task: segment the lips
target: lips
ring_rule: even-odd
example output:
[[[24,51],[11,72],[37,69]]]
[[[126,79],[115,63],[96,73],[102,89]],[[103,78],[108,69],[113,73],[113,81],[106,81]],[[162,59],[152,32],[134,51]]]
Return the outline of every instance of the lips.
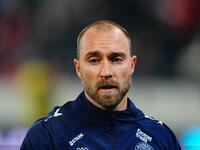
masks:
[[[98,82],[97,83],[98,90],[108,91],[106,92],[110,91],[109,92],[114,90],[115,89],[119,88],[118,87],[118,83],[111,80],[101,80]]]
[[[110,89],[117,88],[117,86],[113,85],[101,85],[100,87],[99,85],[99,89]]]

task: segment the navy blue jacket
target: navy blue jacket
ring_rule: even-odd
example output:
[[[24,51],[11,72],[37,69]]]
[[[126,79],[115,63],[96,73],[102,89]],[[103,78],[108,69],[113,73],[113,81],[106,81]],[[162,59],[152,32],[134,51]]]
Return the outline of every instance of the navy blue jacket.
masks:
[[[181,149],[177,141],[175,136],[171,130],[163,123],[152,118],[146,116],[138,109],[135,106],[128,98],[128,108],[123,111],[115,111],[103,110],[96,107],[87,100],[83,91],[75,101],[71,101],[67,103],[60,107],[55,107],[53,111],[46,117],[39,120],[29,129],[21,146],[21,150],[179,150]]]

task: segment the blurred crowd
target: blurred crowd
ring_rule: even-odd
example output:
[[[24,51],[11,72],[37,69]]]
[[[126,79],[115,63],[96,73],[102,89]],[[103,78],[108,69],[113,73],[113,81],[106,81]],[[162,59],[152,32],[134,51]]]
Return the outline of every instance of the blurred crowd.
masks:
[[[81,29],[86,25],[96,20],[107,19],[115,21],[126,28],[131,34],[136,53],[138,56],[137,75],[142,76],[148,76],[155,75],[167,77],[177,75],[199,74],[196,64],[199,59],[194,57],[199,55],[199,20],[199,0],[153,0],[149,1],[141,0],[128,0],[124,3],[112,0],[108,1],[104,0],[96,0],[95,3],[90,0],[79,1],[69,0],[61,0],[57,1],[53,0],[0,0],[0,74],[11,74],[16,71],[18,67],[29,61],[36,60],[41,60],[47,62],[53,70],[65,73],[74,73],[72,61],[76,54],[76,38]],[[184,63],[191,65],[186,67],[184,72],[180,65]],[[193,56],[188,56],[191,52]]]
[[[183,78],[195,83],[200,83],[199,77],[200,73],[199,61],[200,53],[200,12],[199,8],[200,4],[200,0],[153,0],[149,1],[143,0],[128,0],[124,1],[104,0],[81,0],[83,1],[71,0],[0,0],[0,79],[8,78],[15,81],[25,99],[28,97],[34,100],[25,102],[24,105],[37,106],[37,110],[33,107],[26,107],[27,112],[33,112],[35,117],[29,118],[25,118],[28,125],[36,118],[45,114],[49,111],[47,102],[51,89],[53,78],[58,74],[62,74],[70,76],[75,76],[75,70],[73,64],[73,60],[76,56],[76,39],[80,31],[87,25],[95,21],[104,19],[113,21],[123,26],[130,33],[133,43],[134,51],[138,57],[135,76],[147,78]],[[1,140],[1,132],[0,134],[0,142]]]

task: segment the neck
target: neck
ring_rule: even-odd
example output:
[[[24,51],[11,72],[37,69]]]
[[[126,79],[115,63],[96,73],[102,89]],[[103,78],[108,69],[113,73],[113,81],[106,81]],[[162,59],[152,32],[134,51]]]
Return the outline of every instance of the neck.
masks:
[[[127,104],[128,99],[127,95],[125,95],[122,100],[114,109],[116,111],[122,111],[127,109],[128,103]]]
[[[127,98],[128,100],[127,94],[126,94],[121,101],[113,110],[114,111],[122,111],[127,109],[127,104],[128,106],[127,102]],[[95,106],[101,109],[106,110],[106,108],[99,104],[88,95],[86,91],[84,91],[85,95],[89,102],[90,102]]]

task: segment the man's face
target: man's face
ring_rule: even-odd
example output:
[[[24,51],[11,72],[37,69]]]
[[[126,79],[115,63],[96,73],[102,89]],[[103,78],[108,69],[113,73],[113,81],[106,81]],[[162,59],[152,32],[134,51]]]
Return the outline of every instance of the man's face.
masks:
[[[74,61],[76,69],[78,75],[82,81],[83,87],[87,98],[92,100],[99,105],[106,109],[112,109],[116,107],[123,99],[127,99],[127,93],[131,85],[132,74],[134,70],[134,68],[136,61],[136,56],[130,57],[130,50],[129,43],[126,37],[121,30],[115,28],[108,31],[103,31],[99,32],[94,29],[89,29],[83,36],[81,40],[80,47],[80,59],[78,60],[75,59]]]

